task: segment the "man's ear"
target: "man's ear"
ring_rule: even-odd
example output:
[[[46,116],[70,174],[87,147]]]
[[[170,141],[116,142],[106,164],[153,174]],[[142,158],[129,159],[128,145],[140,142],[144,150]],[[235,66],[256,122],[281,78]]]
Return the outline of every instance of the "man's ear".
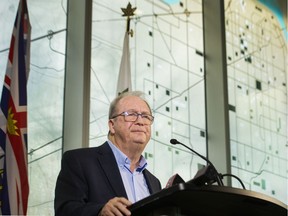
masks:
[[[113,134],[115,133],[114,126],[115,124],[113,119],[109,119],[108,124],[110,133]]]

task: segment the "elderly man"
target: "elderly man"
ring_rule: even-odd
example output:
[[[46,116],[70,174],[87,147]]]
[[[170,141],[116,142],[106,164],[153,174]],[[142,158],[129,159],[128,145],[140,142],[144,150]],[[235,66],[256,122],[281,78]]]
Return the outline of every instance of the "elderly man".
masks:
[[[127,208],[131,204],[156,192],[161,190],[160,181],[146,169],[147,163],[142,154],[151,136],[151,125],[154,119],[149,105],[142,96],[142,92],[129,92],[121,95],[114,99],[110,106],[108,123],[109,127],[108,139],[105,143],[98,147],[73,150],[65,152],[62,159],[62,166],[57,180],[55,192],[55,216],[86,215],[84,216],[95,215],[101,216],[110,215],[131,215],[131,213]]]

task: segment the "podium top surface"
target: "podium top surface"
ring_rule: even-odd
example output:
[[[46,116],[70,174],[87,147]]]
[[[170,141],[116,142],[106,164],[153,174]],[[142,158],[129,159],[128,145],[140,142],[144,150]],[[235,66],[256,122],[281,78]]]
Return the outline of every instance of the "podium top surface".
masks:
[[[263,194],[256,192],[235,188],[220,186],[210,186],[196,187],[193,185],[185,183],[181,183],[162,190],[133,204],[130,208],[132,215],[145,216],[152,212],[160,209],[164,210],[164,214],[169,216],[173,214],[165,213],[165,209],[168,209],[172,207],[180,212],[175,215],[185,216],[196,215],[207,216],[211,215],[216,216],[244,216],[287,216],[287,205],[286,205],[278,200]]]

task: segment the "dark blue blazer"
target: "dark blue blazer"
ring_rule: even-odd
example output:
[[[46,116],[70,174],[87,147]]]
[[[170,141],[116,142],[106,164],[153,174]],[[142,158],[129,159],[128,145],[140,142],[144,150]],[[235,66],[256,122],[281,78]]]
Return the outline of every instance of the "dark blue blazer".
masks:
[[[76,215],[78,216],[83,215],[87,216],[97,215],[106,202],[113,197],[127,197],[124,185],[113,153],[108,143],[106,142],[99,147],[78,149],[65,152],[62,159],[61,168],[56,184],[54,206],[56,216],[69,216]],[[145,168],[144,174],[150,193],[152,194],[161,190],[160,181]]]

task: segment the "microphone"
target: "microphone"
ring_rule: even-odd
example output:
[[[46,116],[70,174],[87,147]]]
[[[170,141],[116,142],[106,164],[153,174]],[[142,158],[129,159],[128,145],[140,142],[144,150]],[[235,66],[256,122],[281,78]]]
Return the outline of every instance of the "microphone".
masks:
[[[191,148],[184,144],[180,142],[176,139],[172,139],[171,138],[170,143],[174,145],[179,144],[183,146],[191,151],[198,156],[204,160],[208,163],[208,166],[206,166],[197,172],[193,179],[190,181],[188,181],[198,186],[204,185],[206,183],[211,184],[215,182],[216,181],[217,182],[219,186],[223,186],[223,183],[220,175],[217,171],[215,167],[211,161],[207,158],[197,152]]]

